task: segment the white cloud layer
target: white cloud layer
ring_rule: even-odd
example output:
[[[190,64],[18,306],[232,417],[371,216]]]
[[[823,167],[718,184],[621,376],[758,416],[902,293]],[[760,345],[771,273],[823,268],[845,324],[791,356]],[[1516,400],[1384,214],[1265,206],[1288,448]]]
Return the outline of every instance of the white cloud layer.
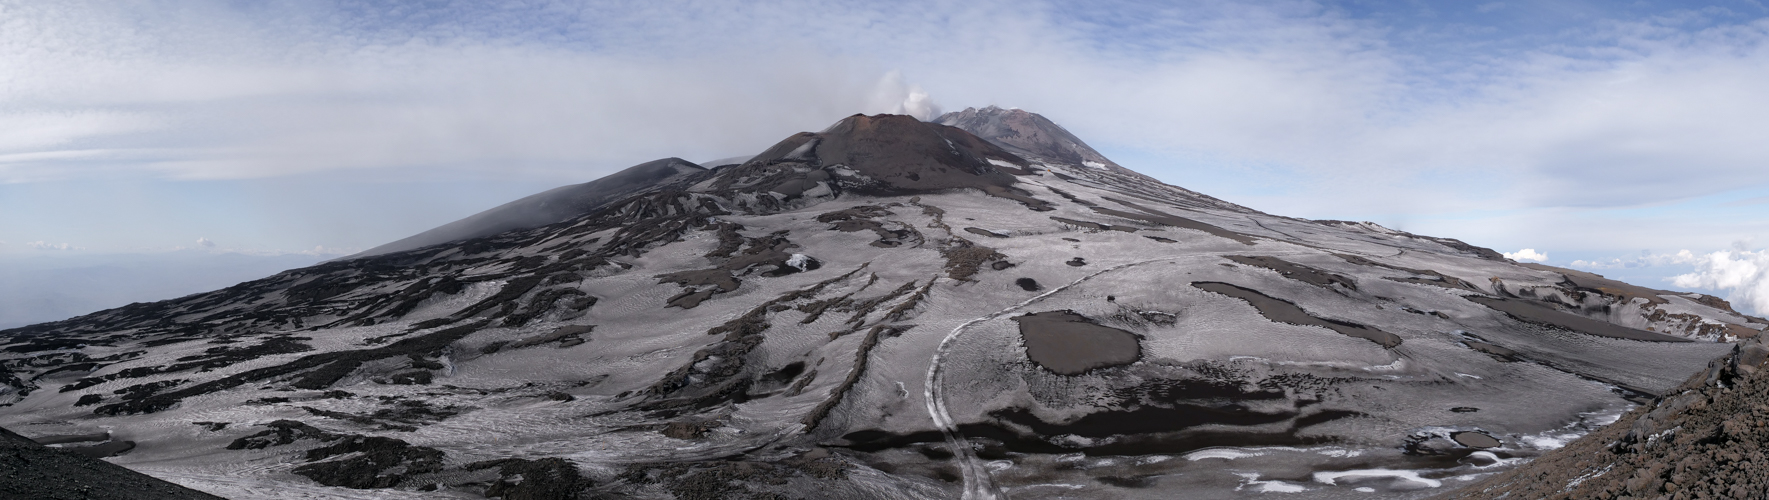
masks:
[[[1530,261],[1543,262],[1548,259],[1547,254],[1538,252],[1530,248],[1527,248],[1514,252],[1501,253],[1506,258],[1521,261]]]
[[[1727,300],[1760,314],[1769,311],[1769,251],[1727,250],[1692,257],[1692,263],[1697,267],[1695,272],[1677,276],[1672,280],[1676,286],[1730,291]]]
[[[1769,313],[1769,250],[1750,250],[1743,241],[1734,243],[1732,249],[1699,254],[1686,249],[1671,253],[1643,253],[1636,257],[1593,261],[1575,260],[1570,265],[1575,268],[1595,270],[1635,269],[1674,266],[1691,266],[1691,272],[1663,278],[1676,288],[1728,292],[1726,298],[1742,310],[1758,314]]]
[[[45,241],[35,241],[24,244],[30,248],[40,250],[55,250],[62,251],[74,250],[79,249],[67,243],[49,243]]]

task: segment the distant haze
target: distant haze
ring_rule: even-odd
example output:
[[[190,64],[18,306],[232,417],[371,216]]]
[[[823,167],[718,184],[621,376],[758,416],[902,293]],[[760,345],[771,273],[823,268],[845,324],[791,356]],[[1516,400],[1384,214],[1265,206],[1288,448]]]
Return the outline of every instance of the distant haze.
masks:
[[[153,302],[226,287],[245,281],[266,277],[284,270],[316,264],[322,257],[313,255],[291,254],[272,256],[256,256],[233,253],[215,254],[193,251],[155,254],[12,257],[0,258],[0,329],[63,319],[138,302]]]

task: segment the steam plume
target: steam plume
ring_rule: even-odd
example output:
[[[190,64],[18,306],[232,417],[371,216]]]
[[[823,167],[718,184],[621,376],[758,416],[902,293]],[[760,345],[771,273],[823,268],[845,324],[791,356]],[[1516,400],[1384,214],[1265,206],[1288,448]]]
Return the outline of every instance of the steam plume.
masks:
[[[941,114],[942,109],[927,92],[917,85],[907,83],[900,72],[893,70],[885,75],[877,85],[869,107],[869,112],[909,115],[923,121],[929,121]]]

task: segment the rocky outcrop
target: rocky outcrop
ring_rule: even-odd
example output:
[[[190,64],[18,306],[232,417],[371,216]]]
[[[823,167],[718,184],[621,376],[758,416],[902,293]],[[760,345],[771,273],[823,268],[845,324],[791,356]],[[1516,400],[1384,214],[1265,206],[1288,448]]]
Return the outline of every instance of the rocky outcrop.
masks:
[[[1759,338],[1739,344],[1734,354],[1715,361],[1675,392],[1628,413],[1614,423],[1516,469],[1505,472],[1448,496],[1457,499],[1531,498],[1542,499],[1632,498],[1673,500],[1705,498],[1750,499],[1769,497],[1769,366],[1769,348]]]

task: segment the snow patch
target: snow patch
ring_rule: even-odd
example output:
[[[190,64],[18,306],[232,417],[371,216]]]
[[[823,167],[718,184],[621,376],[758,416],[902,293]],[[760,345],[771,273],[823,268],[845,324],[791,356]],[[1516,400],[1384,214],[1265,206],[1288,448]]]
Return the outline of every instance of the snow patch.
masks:
[[[811,153],[821,140],[813,139],[806,142],[789,153],[783,158],[790,160],[807,160],[811,159]]]
[[[1407,470],[1375,469],[1364,469],[1360,470],[1313,472],[1313,479],[1317,482],[1330,485],[1335,485],[1337,480],[1344,478],[1355,478],[1391,477],[1418,483],[1433,488],[1441,487],[1443,483],[1439,480],[1421,477],[1417,471]]]
[[[1518,441],[1533,448],[1541,450],[1551,450],[1560,448],[1573,441],[1597,429],[1615,422],[1625,413],[1632,409],[1634,404],[1606,411],[1581,413],[1579,420],[1570,423],[1559,429],[1555,429],[1532,435],[1519,436]]]
[[[1246,487],[1251,486],[1256,487],[1255,491],[1263,493],[1298,493],[1307,491],[1307,487],[1278,480],[1262,481],[1257,479],[1261,476],[1257,473],[1234,473],[1244,479],[1244,483],[1235,489],[1239,491]]]
[[[807,198],[820,198],[829,196],[833,194],[832,189],[824,182],[818,182],[815,186],[802,192],[800,196]]]
[[[1240,458],[1262,456],[1263,453],[1244,451],[1233,448],[1210,448],[1189,453],[1183,456],[1189,461],[1197,461],[1207,459],[1221,459],[1232,460]]]

